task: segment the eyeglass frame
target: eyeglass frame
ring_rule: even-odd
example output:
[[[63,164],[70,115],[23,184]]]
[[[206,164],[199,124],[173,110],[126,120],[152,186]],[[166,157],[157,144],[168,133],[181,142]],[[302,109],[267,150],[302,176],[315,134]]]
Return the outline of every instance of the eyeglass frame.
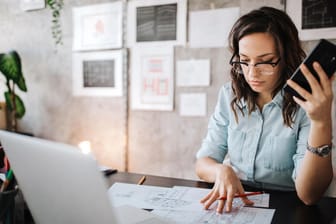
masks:
[[[273,62],[268,62],[266,61],[262,62],[258,62],[253,64],[245,62],[237,61],[233,61],[233,59],[238,55],[234,54],[233,55],[230,60],[230,62],[229,62],[231,66],[237,65],[240,66],[240,67],[242,71],[243,72],[239,74],[244,74],[243,69],[244,68],[240,65],[244,65],[247,66],[248,70],[247,74],[248,72],[249,74],[251,67],[250,69],[250,65],[257,68],[256,66],[260,65],[261,64],[265,64],[270,65],[274,68],[273,69],[280,63],[281,57],[279,57],[277,61]],[[272,74],[268,74],[271,75],[274,73],[272,71]]]

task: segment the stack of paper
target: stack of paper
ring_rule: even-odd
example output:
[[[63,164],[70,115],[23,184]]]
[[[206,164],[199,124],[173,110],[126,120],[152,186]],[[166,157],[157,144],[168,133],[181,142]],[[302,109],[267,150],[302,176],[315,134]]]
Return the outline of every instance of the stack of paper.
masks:
[[[209,210],[204,210],[203,206],[200,202],[200,199],[209,193],[210,189],[179,186],[175,186],[171,188],[121,183],[115,183],[108,191],[109,196],[113,202],[113,205],[117,207],[125,205],[129,205],[140,208],[152,210],[152,212],[170,222],[175,223],[218,223],[256,223],[260,224],[265,223],[271,223],[271,221],[275,211],[274,209],[267,209],[269,205],[269,194],[265,194],[249,196],[250,200],[254,201],[254,207],[245,207],[240,198],[235,198],[233,202],[233,211],[229,213],[217,214],[216,211],[216,204],[212,205]]]

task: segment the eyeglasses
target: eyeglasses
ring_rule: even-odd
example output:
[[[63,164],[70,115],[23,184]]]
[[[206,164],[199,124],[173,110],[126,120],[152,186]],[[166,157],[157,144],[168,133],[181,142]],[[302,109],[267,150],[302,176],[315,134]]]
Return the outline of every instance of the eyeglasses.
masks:
[[[281,59],[281,58],[274,62],[265,61],[263,62],[259,62],[254,64],[250,64],[246,62],[237,61],[233,61],[235,55],[233,55],[230,61],[230,65],[234,67],[232,68],[239,74],[248,74],[250,71],[251,67],[255,67],[256,70],[259,74],[264,75],[272,75],[274,72],[274,67],[276,67],[279,63]]]

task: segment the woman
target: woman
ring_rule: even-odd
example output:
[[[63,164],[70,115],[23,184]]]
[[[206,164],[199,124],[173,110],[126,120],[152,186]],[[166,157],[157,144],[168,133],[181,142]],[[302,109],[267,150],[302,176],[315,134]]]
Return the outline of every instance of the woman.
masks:
[[[230,48],[233,54],[230,63],[232,65],[231,74],[232,81],[221,88],[217,105],[214,113],[210,119],[207,134],[197,155],[196,170],[197,175],[205,181],[214,183],[213,190],[201,200],[207,210],[220,196],[228,199],[218,201],[217,212],[222,213],[225,203],[227,212],[231,212],[234,195],[245,193],[241,183],[259,188],[289,191],[296,190],[299,197],[304,203],[309,205],[315,203],[323,194],[332,180],[331,147],[332,132],[331,121],[331,111],[333,94],[332,89],[332,79],[329,79],[319,64],[315,62],[314,67],[319,76],[321,85],[304,65],[300,67],[311,87],[313,93],[309,93],[292,81],[288,80],[291,75],[306,55],[300,45],[297,29],[289,17],[282,11],[268,7],[262,7],[243,16],[235,23],[230,33],[229,40]],[[294,97],[283,91],[283,87],[286,82],[302,96],[306,101]],[[253,202],[245,198],[241,198],[246,205]],[[324,147],[323,153],[318,153],[319,147]]]

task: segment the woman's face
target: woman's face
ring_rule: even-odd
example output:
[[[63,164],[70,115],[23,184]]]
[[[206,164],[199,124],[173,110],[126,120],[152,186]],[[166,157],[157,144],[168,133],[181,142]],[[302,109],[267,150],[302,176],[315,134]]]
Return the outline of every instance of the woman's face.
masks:
[[[245,36],[239,40],[239,53],[240,61],[250,64],[247,66],[241,66],[245,69],[243,69],[245,79],[254,92],[262,94],[271,94],[276,87],[278,80],[280,76],[280,71],[279,64],[275,65],[274,67],[266,65],[267,72],[264,71],[264,65],[257,65],[257,67],[253,66],[257,63],[266,62],[277,62],[280,58],[278,54],[274,38],[270,34],[266,33],[255,33]]]

